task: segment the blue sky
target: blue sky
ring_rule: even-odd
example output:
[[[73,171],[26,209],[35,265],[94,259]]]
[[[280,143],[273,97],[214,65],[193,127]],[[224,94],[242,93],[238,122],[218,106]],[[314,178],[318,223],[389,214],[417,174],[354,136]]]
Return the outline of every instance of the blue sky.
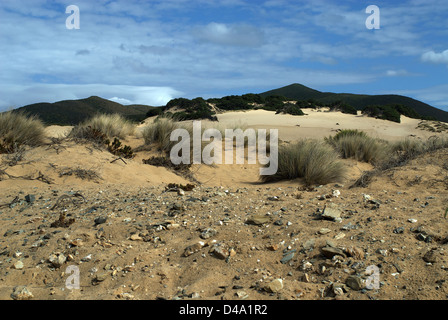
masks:
[[[78,99],[95,95],[125,104],[131,103],[161,105],[176,97],[196,98],[200,96],[206,98],[248,93],[258,93],[294,83],[299,83],[322,91],[374,94],[403,94],[448,111],[448,2],[443,0],[370,1],[350,0],[340,1],[318,0],[311,1],[289,0],[248,1],[242,0],[215,0],[83,1],[1,0],[0,8],[0,111],[37,102],[52,102],[68,99]],[[365,11],[370,4],[379,7],[380,29],[368,29],[365,22],[371,14]],[[68,29],[65,24],[72,12],[66,14],[66,8],[69,4],[79,7],[79,29]]]

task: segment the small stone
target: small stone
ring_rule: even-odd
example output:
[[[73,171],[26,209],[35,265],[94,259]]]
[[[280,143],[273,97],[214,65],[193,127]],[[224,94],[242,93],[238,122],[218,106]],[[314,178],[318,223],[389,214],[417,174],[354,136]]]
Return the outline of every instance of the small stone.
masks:
[[[306,241],[303,245],[303,249],[306,251],[310,251],[314,249],[315,243],[315,239],[310,239]]]
[[[363,284],[362,279],[358,276],[352,275],[347,278],[345,283],[346,283],[347,286],[356,291],[360,290],[363,288]]]
[[[22,261],[18,260],[20,261],[15,262],[13,266],[14,266],[14,269],[19,269],[17,270],[23,269],[24,265]]]
[[[81,261],[86,262],[88,262],[92,260],[92,254],[88,254],[88,255],[82,258]]]
[[[200,235],[201,238],[203,239],[207,239],[216,235],[217,233],[217,231],[216,230],[211,228],[206,228],[208,229],[203,230]]]
[[[105,223],[107,221],[107,217],[105,216],[101,216],[94,219],[95,226],[96,225],[97,225]]]
[[[416,223],[417,221],[417,219],[410,218],[409,220],[408,218],[408,222],[412,223]]]
[[[399,227],[395,229],[392,231],[396,234],[402,234],[404,231],[404,227]]]
[[[269,292],[274,293],[278,292],[283,289],[283,280],[281,279],[276,279],[272,281],[265,287],[265,290]]]
[[[217,258],[224,260],[229,256],[229,251],[221,244],[216,244],[211,248],[210,252],[214,254]]]
[[[331,230],[327,228],[322,228],[317,232],[322,235],[332,232],[331,231]]]
[[[84,243],[83,242],[81,239],[77,239],[73,240],[69,242],[71,246],[76,246],[78,247],[83,246]]]
[[[29,204],[33,204],[35,200],[35,195],[31,194],[29,194],[25,196],[25,199]]]
[[[186,257],[187,257],[197,252],[204,247],[205,243],[201,241],[199,242],[194,244],[186,247],[184,250],[183,256]]]
[[[294,257],[296,250],[292,250],[290,251],[285,253],[283,257],[280,261],[282,264],[286,264],[288,262]]]
[[[430,250],[423,256],[423,260],[428,263],[435,263],[437,261],[436,250]]]
[[[364,251],[361,249],[357,247],[346,248],[345,252],[348,256],[352,257],[355,259],[359,260],[364,259]]]
[[[60,253],[54,253],[49,256],[48,261],[56,268],[60,268],[66,261],[66,257],[64,254]]]
[[[341,211],[334,203],[330,203],[325,206],[325,207],[322,214],[322,218],[325,219],[335,221],[341,218]]]
[[[11,298],[15,300],[28,300],[34,297],[32,293],[28,290],[26,286],[15,286],[11,295]]]
[[[142,237],[141,237],[136,233],[135,233],[130,236],[130,240],[135,241],[143,240]]]
[[[101,282],[105,281],[110,275],[109,273],[105,272],[98,274],[93,278],[92,283],[94,285],[96,285],[100,283]]]
[[[321,251],[324,256],[328,258],[332,258],[337,255],[339,255],[343,257],[346,257],[342,249],[333,247],[326,246],[321,248]]]
[[[345,233],[341,233],[343,232],[339,233],[333,238],[337,240],[344,238],[345,237]]]
[[[244,291],[238,291],[235,293],[235,297],[236,296],[241,299],[246,299],[250,296]]]
[[[266,215],[254,215],[246,221],[246,223],[256,225],[261,225],[267,223],[268,223],[271,221],[271,217],[270,217]]]

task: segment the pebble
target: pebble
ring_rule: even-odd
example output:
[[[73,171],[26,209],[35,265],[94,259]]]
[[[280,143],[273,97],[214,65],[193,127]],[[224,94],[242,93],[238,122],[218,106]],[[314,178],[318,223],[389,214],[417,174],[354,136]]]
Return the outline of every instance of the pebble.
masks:
[[[335,204],[331,203],[330,203],[325,206],[325,207],[322,214],[322,218],[328,220],[337,221],[341,216],[341,211]]]
[[[205,246],[205,243],[201,241],[199,241],[199,242],[192,245],[186,247],[184,250],[183,256],[186,257],[187,257],[197,252]]]
[[[342,249],[328,246],[321,248],[321,251],[324,256],[328,258],[332,258],[337,255],[343,256],[344,257],[346,256],[343,250]]]
[[[32,292],[29,291],[26,286],[15,286],[11,295],[11,298],[15,300],[28,300],[34,297],[32,293]]]
[[[423,260],[428,263],[435,263],[437,260],[436,250],[430,250],[423,256]]]
[[[105,223],[107,221],[107,217],[105,216],[101,216],[94,219],[95,226],[96,225],[97,225]]]
[[[266,215],[254,215],[246,221],[247,224],[260,225],[267,223],[268,223],[271,221],[271,217],[270,217]]]
[[[208,229],[203,230],[200,235],[201,238],[203,239],[207,239],[216,235],[217,231],[216,230],[211,228],[206,228]]]
[[[265,290],[271,293],[275,293],[278,292],[283,289],[283,280],[279,278],[270,282],[265,288]]]
[[[296,250],[294,249],[290,251],[289,251],[284,254],[282,259],[279,261],[283,264],[285,264],[289,262],[294,257]]]
[[[23,269],[24,265],[22,261],[18,260],[20,261],[15,262],[13,266],[14,266],[14,269],[19,269],[17,270]]]
[[[347,286],[356,291],[358,291],[362,289],[363,288],[363,284],[362,280],[359,276],[353,275],[352,275],[347,278],[345,283],[346,283]]]
[[[65,263],[67,258],[66,257],[64,254],[60,253],[53,253],[49,256],[48,260],[55,268],[59,268]]]
[[[327,228],[322,228],[317,232],[322,235],[332,232],[331,231],[331,230]]]

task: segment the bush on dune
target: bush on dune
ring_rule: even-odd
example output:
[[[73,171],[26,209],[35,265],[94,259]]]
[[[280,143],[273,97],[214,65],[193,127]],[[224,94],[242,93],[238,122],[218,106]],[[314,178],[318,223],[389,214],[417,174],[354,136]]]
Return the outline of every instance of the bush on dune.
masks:
[[[170,141],[170,137],[172,132],[177,129],[187,129],[191,134],[193,129],[185,125],[183,125],[168,117],[158,117],[153,123],[148,125],[143,129],[142,134],[144,141],[146,145],[152,144],[156,144],[159,150],[165,152],[169,153],[171,149],[177,142],[175,141]]]
[[[291,144],[280,146],[278,152],[278,169],[276,174],[263,176],[260,177],[263,182],[269,182],[288,179],[303,178],[306,185],[319,184],[325,184],[338,181],[344,178],[345,174],[345,166],[340,160],[336,151],[329,145],[323,142],[309,139],[311,140],[302,140]]]
[[[116,137],[122,139],[123,139],[130,135],[134,134],[135,126],[133,123],[118,114],[99,114],[89,119],[74,127],[69,136],[74,138],[87,139],[91,138],[92,134],[94,136],[101,133],[103,134],[108,138],[112,138]]]
[[[11,153],[15,151],[17,147],[25,145],[32,146],[36,146],[43,143],[45,138],[45,127],[42,121],[34,116],[29,116],[19,112],[7,111],[9,112],[0,113],[0,153]]]
[[[356,160],[375,164],[381,161],[383,161],[387,154],[388,149],[388,145],[380,141],[380,140],[369,137],[365,132],[354,129],[347,129],[339,132],[333,137],[325,138],[326,142],[333,146],[337,152],[341,155],[342,158],[352,158]]]

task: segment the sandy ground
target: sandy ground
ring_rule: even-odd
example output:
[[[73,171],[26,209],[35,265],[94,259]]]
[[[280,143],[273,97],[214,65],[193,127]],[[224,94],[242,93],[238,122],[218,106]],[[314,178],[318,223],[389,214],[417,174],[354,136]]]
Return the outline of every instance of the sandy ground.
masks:
[[[10,164],[11,157],[2,154],[2,168],[8,175],[0,175],[0,300],[29,298],[41,300],[61,299],[153,300],[157,299],[206,300],[329,300],[336,299],[359,300],[400,300],[404,299],[443,300],[448,299],[448,255],[447,251],[448,219],[444,219],[444,208],[448,207],[448,150],[442,150],[415,160],[405,166],[388,171],[375,178],[367,188],[350,188],[353,182],[373,166],[351,160],[344,161],[349,170],[347,178],[339,183],[305,189],[300,179],[268,184],[258,183],[258,165],[194,165],[192,171],[197,182],[191,191],[165,190],[169,183],[185,185],[192,182],[164,168],[143,164],[141,160],[155,154],[151,151],[139,151],[134,159],[121,160],[106,151],[68,141],[27,150],[16,164]],[[279,128],[281,140],[291,140],[304,137],[325,137],[345,128],[360,129],[383,138],[392,140],[413,135],[424,138],[434,133],[415,129],[419,121],[405,118],[401,124],[363,117],[306,110],[307,116],[299,117],[280,115],[265,111],[236,112],[219,114],[219,125],[231,125],[241,122],[255,128]],[[52,126],[46,129],[49,136],[58,136],[70,128]],[[79,289],[71,287],[73,276],[72,267],[79,271]],[[135,147],[144,143],[138,135],[123,142]],[[322,214],[333,203],[338,217],[334,219]],[[66,225],[53,224],[65,215]],[[79,169],[89,170],[78,176]]]

